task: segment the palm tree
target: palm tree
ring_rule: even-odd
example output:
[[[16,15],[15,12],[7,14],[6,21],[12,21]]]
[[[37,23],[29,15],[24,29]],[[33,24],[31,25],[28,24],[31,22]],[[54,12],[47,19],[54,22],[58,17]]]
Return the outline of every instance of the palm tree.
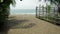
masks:
[[[8,17],[10,13],[10,5],[11,3],[14,7],[16,3],[15,0],[0,0],[0,31],[5,31],[7,29],[6,25],[7,27]],[[21,1],[23,0],[19,0]]]
[[[0,31],[5,29],[2,28],[7,24],[4,23],[7,23],[8,19],[8,17],[10,13],[9,10],[10,12],[10,4],[12,4],[14,6],[16,4],[15,0],[0,0],[0,28],[1,30]]]

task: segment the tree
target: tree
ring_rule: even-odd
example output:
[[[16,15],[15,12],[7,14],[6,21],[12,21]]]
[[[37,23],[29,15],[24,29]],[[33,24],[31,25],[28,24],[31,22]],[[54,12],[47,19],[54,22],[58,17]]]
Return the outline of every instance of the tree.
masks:
[[[57,5],[58,7],[58,11],[60,16],[60,0],[48,0],[52,2],[50,3],[53,3]]]
[[[10,4],[12,4],[14,6],[16,4],[15,0],[0,0],[0,31],[3,31],[6,24],[4,23],[7,23],[8,19],[8,17],[10,13],[9,10],[10,12]]]

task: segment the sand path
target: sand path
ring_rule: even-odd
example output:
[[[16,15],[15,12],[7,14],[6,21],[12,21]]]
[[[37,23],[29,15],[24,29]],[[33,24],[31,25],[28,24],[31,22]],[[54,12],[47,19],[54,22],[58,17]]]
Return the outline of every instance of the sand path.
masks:
[[[48,22],[35,18],[35,16],[31,15],[15,15],[14,17],[14,15],[10,17],[11,22],[13,23],[14,21],[15,25],[12,24],[12,26],[8,32],[8,34],[60,34],[60,27],[52,24]],[[10,23],[10,25],[11,25],[11,24]]]

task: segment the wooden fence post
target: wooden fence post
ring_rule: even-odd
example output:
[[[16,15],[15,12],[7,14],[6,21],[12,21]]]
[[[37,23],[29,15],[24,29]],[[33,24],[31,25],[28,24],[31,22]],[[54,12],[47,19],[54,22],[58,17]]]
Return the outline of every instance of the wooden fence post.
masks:
[[[54,9],[54,17],[56,17],[55,12],[55,7],[53,7]]]
[[[46,18],[47,16],[47,6],[46,8]]]
[[[39,4],[39,19],[40,17],[40,8],[41,8]]]
[[[37,16],[37,8],[39,7],[36,7],[36,18]]]

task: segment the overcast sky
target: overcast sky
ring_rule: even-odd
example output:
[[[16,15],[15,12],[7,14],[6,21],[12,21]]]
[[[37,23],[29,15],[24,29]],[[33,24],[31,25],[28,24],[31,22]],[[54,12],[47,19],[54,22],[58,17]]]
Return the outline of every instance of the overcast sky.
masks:
[[[16,0],[16,7],[12,7],[11,5],[11,9],[35,9],[36,4],[36,0],[27,0],[19,1],[21,0]]]
[[[16,6],[14,7],[11,6],[11,9],[35,9],[36,6],[40,4],[42,5],[45,5],[47,2],[44,2],[44,0],[42,0],[40,2],[38,0],[23,0],[24,1],[16,0]],[[49,3],[49,2],[48,3]]]

